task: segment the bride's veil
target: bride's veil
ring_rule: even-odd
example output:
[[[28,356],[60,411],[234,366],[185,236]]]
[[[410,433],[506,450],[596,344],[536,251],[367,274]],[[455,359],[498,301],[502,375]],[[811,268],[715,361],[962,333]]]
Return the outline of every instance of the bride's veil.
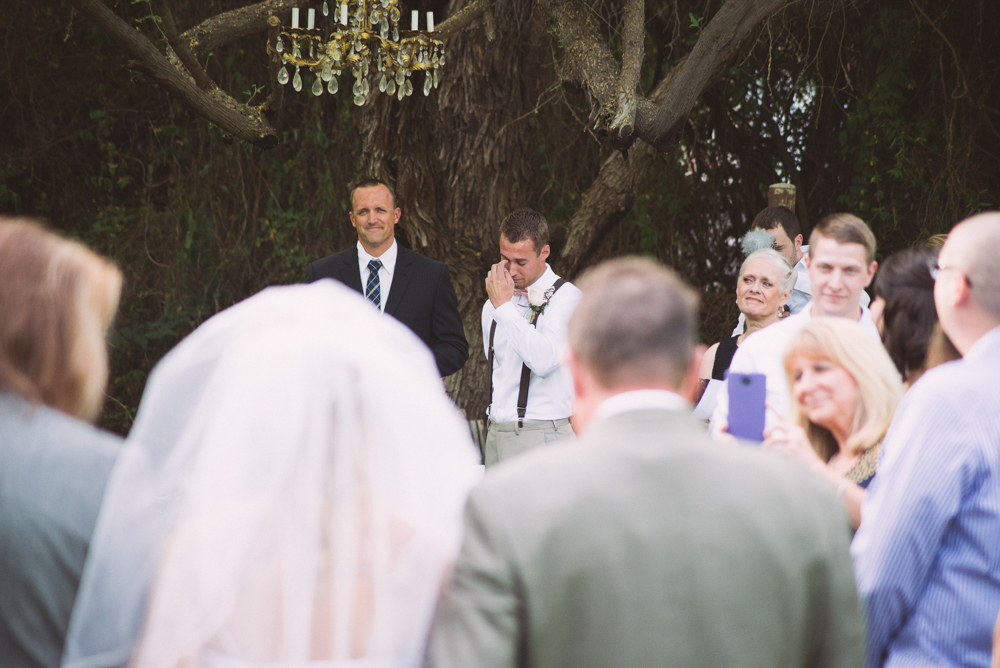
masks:
[[[209,319],[164,358],[151,375],[132,431],[109,482],[69,629],[62,665],[69,668],[135,665],[173,667],[206,651],[258,663],[375,657],[401,666],[418,664],[443,575],[459,546],[462,503],[479,473],[467,427],[446,396],[430,353],[408,329],[372,308],[361,296],[330,280],[306,286],[271,288]]]

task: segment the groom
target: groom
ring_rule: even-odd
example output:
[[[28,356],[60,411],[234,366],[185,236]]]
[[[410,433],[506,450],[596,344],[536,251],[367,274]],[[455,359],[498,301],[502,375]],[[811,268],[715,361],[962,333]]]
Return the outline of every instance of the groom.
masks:
[[[441,376],[451,375],[463,367],[468,358],[468,346],[447,265],[400,246],[396,242],[394,237],[395,227],[401,216],[401,209],[396,206],[395,194],[386,182],[375,179],[364,179],[352,189],[350,219],[358,234],[358,243],[348,249],[313,262],[308,266],[306,282],[310,283],[323,278],[332,278],[365,295],[374,306],[405,324],[431,349]]]

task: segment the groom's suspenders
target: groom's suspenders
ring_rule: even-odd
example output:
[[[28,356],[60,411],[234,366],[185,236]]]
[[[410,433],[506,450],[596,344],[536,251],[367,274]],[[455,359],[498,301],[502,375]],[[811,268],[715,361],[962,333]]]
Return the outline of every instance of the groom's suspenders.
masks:
[[[531,372],[526,364],[522,364],[519,393],[517,403],[518,427],[522,427],[526,411],[528,392]],[[492,380],[494,356],[494,337],[497,324],[495,318],[491,325],[489,340],[489,348],[488,359],[490,388],[489,397],[492,406],[493,386]],[[564,278],[560,278],[553,284],[553,291],[549,299],[558,291],[561,286],[568,281]],[[537,327],[537,318],[542,314],[535,312],[530,321],[530,325]]]

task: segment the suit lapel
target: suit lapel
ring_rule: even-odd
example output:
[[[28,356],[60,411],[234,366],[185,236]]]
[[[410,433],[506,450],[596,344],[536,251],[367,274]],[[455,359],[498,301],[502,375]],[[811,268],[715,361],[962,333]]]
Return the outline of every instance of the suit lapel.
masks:
[[[344,284],[362,294],[364,294],[360,274],[357,245],[353,245],[342,257],[342,264],[340,268],[341,274],[341,280]]]
[[[412,252],[399,246],[397,250],[397,254],[396,265],[393,272],[392,280],[389,295],[385,305],[385,312],[393,316],[396,309],[401,302],[406,288],[409,283],[413,268],[413,263]]]

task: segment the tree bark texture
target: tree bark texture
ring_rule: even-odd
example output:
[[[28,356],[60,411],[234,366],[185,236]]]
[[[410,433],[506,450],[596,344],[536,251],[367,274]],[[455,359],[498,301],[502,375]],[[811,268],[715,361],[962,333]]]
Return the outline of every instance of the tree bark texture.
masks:
[[[238,103],[215,85],[205,91],[197,85],[191,74],[172,63],[143,35],[129,25],[99,0],[69,0],[73,6],[105,31],[108,36],[135,59],[133,65],[144,72],[179,100],[207,119],[240,139],[264,148],[271,148],[278,143],[277,133],[262,113],[261,109]]]
[[[531,41],[532,3],[508,2],[494,5],[493,18],[497,41],[487,44],[480,30],[462,32],[447,43],[447,64],[439,86],[428,98],[418,93],[401,101],[377,94],[363,111],[365,171],[394,182],[403,211],[401,226],[414,249],[449,265],[470,347],[470,359],[465,368],[447,379],[447,386],[470,420],[481,419],[488,401],[489,379],[481,330],[481,311],[486,297],[484,281],[490,265],[499,260],[498,223],[511,210],[528,205],[533,182],[534,127],[527,119],[538,98],[542,79],[534,71],[545,57],[544,47]],[[414,88],[421,90],[422,75],[414,75]]]

